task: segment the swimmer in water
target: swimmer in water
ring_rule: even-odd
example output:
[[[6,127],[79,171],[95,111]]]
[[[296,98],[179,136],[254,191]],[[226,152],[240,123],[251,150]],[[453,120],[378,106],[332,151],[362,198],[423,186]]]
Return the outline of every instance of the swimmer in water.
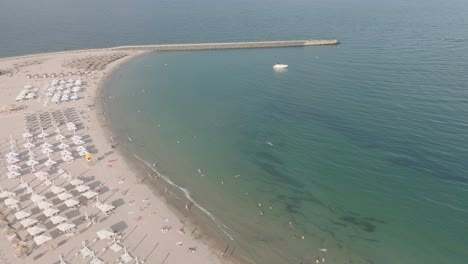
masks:
[[[270,146],[274,146],[272,142],[270,141],[266,141],[265,143]]]
[[[204,175],[199,167],[198,169],[197,169],[200,176],[204,176]]]

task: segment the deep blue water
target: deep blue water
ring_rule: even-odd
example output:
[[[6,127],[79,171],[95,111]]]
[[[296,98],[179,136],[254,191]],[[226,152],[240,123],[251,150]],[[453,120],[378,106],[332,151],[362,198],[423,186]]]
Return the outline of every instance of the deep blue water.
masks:
[[[342,0],[320,1],[103,1],[1,1],[0,7],[0,57],[48,51],[136,44],[205,42],[220,41],[326,38],[338,38],[343,44],[333,47],[189,52],[153,54],[135,59],[114,73],[104,93],[113,97],[107,104],[114,131],[123,138],[132,137],[134,145],[128,148],[150,163],[157,161],[160,170],[176,184],[189,190],[192,198],[217,220],[206,217],[207,221],[233,237],[233,242],[226,235],[222,243],[234,245],[240,253],[260,263],[313,263],[318,256],[326,255],[328,263],[465,263],[468,256],[468,179],[467,175],[468,143],[468,4],[464,1],[350,1]],[[276,62],[290,64],[287,72],[275,73],[270,66]],[[321,253],[318,248],[328,248],[328,253]],[[205,176],[198,175],[197,168],[202,169]]]

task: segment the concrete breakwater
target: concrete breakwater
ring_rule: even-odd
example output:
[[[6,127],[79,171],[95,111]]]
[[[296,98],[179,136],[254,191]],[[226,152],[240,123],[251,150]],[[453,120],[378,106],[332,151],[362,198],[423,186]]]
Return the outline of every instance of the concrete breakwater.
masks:
[[[290,47],[324,46],[325,45],[335,45],[339,44],[339,40],[333,39],[331,40],[298,40],[276,41],[265,41],[243,42],[235,42],[213,43],[203,43],[181,44],[171,44],[149,45],[128,46],[124,46],[112,48],[116,50],[137,49],[145,50],[162,51],[180,51],[203,50],[235,49],[269,48]]]

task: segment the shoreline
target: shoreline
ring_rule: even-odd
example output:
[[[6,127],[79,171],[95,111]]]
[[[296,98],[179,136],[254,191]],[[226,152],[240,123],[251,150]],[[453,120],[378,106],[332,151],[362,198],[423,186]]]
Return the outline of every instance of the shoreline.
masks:
[[[83,162],[77,166],[70,165],[67,171],[78,171],[78,173],[71,172],[77,175],[87,174],[91,171],[94,171],[96,179],[107,185],[117,185],[117,178],[110,178],[105,174],[121,172],[128,178],[124,180],[132,182],[136,180],[136,184],[130,184],[130,188],[142,191],[130,191],[130,194],[126,193],[120,200],[124,200],[122,205],[118,206],[115,213],[123,217],[125,212],[130,209],[123,209],[129,205],[127,200],[132,198],[136,201],[141,200],[151,200],[151,208],[157,208],[153,215],[145,213],[140,208],[141,214],[144,218],[140,216],[137,220],[141,218],[142,222],[135,225],[129,235],[135,236],[133,232],[142,234],[146,233],[142,241],[146,238],[150,226],[155,226],[152,220],[146,220],[158,215],[158,210],[170,217],[159,216],[163,223],[169,221],[184,226],[183,222],[163,200],[154,193],[147,184],[140,184],[138,171],[133,170],[121,153],[118,151],[108,157],[104,155],[105,159],[111,158],[119,161],[111,166],[105,167],[104,160],[98,161],[91,168],[83,168]],[[0,106],[15,104],[13,94],[20,90],[22,86],[35,81],[38,84],[40,79],[27,79],[22,75],[30,72],[40,74],[45,70],[59,72],[56,70],[65,70],[63,66],[58,67],[59,63],[67,59],[72,59],[76,56],[81,57],[103,53],[116,52],[108,49],[100,49],[91,51],[86,50],[46,53],[8,58],[4,58],[0,59],[0,69],[4,69],[7,66],[14,66],[15,70],[12,76],[0,75],[0,93],[3,97],[0,101]],[[101,122],[100,112],[103,108],[100,101],[100,95],[105,85],[106,81],[112,73],[125,63],[139,56],[147,54],[149,52],[137,51],[129,51],[126,57],[111,62],[105,65],[105,69],[90,77],[87,90],[87,97],[69,104],[77,109],[81,116],[87,119],[85,125],[86,131],[97,146],[97,150],[96,157],[105,153],[109,146],[108,137],[106,137],[112,133],[106,125]],[[189,241],[187,243],[196,244],[197,253],[190,255],[190,260],[194,263],[218,263],[225,262],[214,250],[206,247],[206,243],[190,236],[182,236]],[[154,229],[149,233],[153,233],[157,240],[164,239],[155,246],[159,248],[163,246],[158,244],[164,243],[164,250],[168,252],[163,261],[169,258],[168,263],[180,263],[182,259],[186,259],[190,253],[184,253],[181,255],[170,255],[171,252],[178,250],[179,246],[174,244],[174,240],[180,239],[180,235],[174,231],[170,231],[171,235],[165,233],[166,239],[161,238],[160,230]],[[21,133],[22,121],[18,116],[27,112],[41,111],[57,107],[53,105],[45,107],[35,102],[24,101],[19,104],[28,105],[26,109],[20,110],[12,115],[2,115],[0,122],[8,125],[11,124],[15,131],[13,134]],[[70,246],[71,239],[65,239],[62,245],[60,241],[55,244],[51,243],[53,249],[40,254],[35,254],[36,249],[40,251],[45,247],[39,247],[33,250],[29,255],[22,259],[22,263],[44,263],[50,263],[50,259],[46,260],[41,256],[54,252],[57,256],[64,253],[59,252]],[[77,236],[82,238],[96,235],[92,233],[97,227],[91,226],[92,231],[84,231]],[[2,179],[2,187],[9,189],[10,179]],[[2,212],[9,220],[11,212],[7,209],[3,208]],[[13,133],[10,131],[4,131],[0,136],[6,139],[7,135]],[[145,198],[141,195],[148,192],[152,194],[152,199]],[[16,227],[17,223],[13,218],[11,223],[20,233],[21,227]],[[148,245],[140,245],[141,240],[137,247],[146,247],[146,251],[150,251],[151,247]],[[6,240],[2,238],[0,241],[0,246],[4,248]],[[135,223],[127,223],[127,229],[123,233],[129,232],[130,226]],[[7,259],[18,261],[12,253]],[[108,222],[109,217],[104,219],[99,223],[102,228],[102,222]],[[41,79],[49,81],[60,76]],[[28,64],[28,60],[38,60],[31,64]],[[5,150],[3,147],[1,155],[4,155]],[[159,263],[154,260],[148,263]],[[124,196],[130,196],[126,200]],[[112,192],[111,196],[117,194]],[[70,78],[69,75],[63,78]],[[152,205],[157,202],[156,206]],[[61,103],[58,107],[62,107]],[[22,85],[17,85],[22,82]]]

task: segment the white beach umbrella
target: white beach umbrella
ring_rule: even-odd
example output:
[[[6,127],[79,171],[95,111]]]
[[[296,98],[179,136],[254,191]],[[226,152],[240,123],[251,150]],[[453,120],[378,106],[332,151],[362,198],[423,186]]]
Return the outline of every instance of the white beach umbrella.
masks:
[[[49,136],[49,134],[44,132],[43,129],[42,132],[37,136],[40,138],[47,138],[45,137]]]
[[[52,160],[52,159],[49,158],[44,164],[48,167],[49,167],[56,164],[57,162]]]
[[[63,134],[58,134],[57,136],[56,134],[56,138],[55,136],[56,140],[61,140],[65,139],[65,136],[61,135]]]
[[[7,190],[3,190],[5,191],[0,192],[0,198],[13,197],[17,195],[13,192]]]
[[[54,184],[53,184],[50,189],[55,195],[56,193],[56,195],[66,191],[66,189],[62,187],[57,186]]]
[[[72,207],[80,203],[78,202],[80,201],[73,199],[69,199],[64,202],[68,207]]]
[[[21,167],[17,165],[13,165],[15,164],[11,165],[8,165],[7,168],[9,171],[17,171],[21,169]]]
[[[97,231],[97,235],[101,240],[106,239],[107,239],[111,238],[114,234],[114,232],[109,228],[108,228],[101,230]]]
[[[85,143],[84,141],[80,140],[73,140],[73,143],[76,145],[81,145]]]
[[[59,212],[59,210],[55,208],[49,208],[45,210],[44,209],[43,214],[47,217],[52,217],[50,216],[54,215]]]
[[[57,226],[57,230],[58,229],[63,232],[66,232],[76,227],[76,225],[72,223],[66,222],[64,223],[62,223]]]
[[[83,146],[79,146],[75,149],[79,152],[82,151],[87,151],[87,149]]]
[[[47,148],[51,148],[53,145],[47,142],[44,143],[40,146],[44,149]]]
[[[69,148],[69,145],[65,144],[66,143],[62,143],[58,145],[58,148],[63,149]]]
[[[25,147],[23,148],[30,149],[36,146],[36,145],[30,142],[28,142],[22,145]]]
[[[64,156],[72,156],[72,153],[71,152],[67,150],[63,150],[62,152],[61,150],[61,155]]]
[[[10,171],[7,173],[7,177],[10,179],[14,179],[21,175],[22,174],[16,171]]]
[[[79,156],[85,156],[90,153],[87,151],[79,151]]]
[[[39,220],[28,218],[26,219],[25,219],[20,222],[23,227],[27,228],[39,222],[37,221]]]
[[[98,195],[98,193],[94,191],[90,190],[82,194],[84,196],[88,199],[90,199]],[[78,185],[77,189],[79,187]],[[84,186],[83,184],[82,186]]]
[[[80,185],[75,188],[78,192],[80,192],[81,193],[86,192],[90,190],[90,187],[86,185]]]
[[[39,195],[35,193],[31,195],[31,198],[30,198],[33,203],[37,203],[46,199],[46,197],[44,196]]]
[[[5,155],[5,157],[10,158],[15,158],[19,156],[19,154],[14,152],[15,151],[12,151],[8,153]]]
[[[53,238],[49,235],[47,234],[43,234],[35,237],[34,238],[35,243],[39,246],[48,241],[52,239]]]
[[[62,192],[64,193],[60,193],[59,195],[56,196],[62,201],[64,201],[72,197],[73,197],[73,195],[67,192]]]
[[[16,211],[15,216],[17,220],[21,220],[30,216],[31,214],[31,212],[24,210],[18,212],[17,213]]]
[[[29,159],[31,160],[26,161],[26,164],[31,167],[38,164],[40,163],[38,161],[34,159]]]
[[[70,138],[74,141],[77,140],[81,140],[82,138],[82,137],[78,135],[75,135]]]
[[[20,177],[21,182],[19,186],[17,186],[21,189],[22,188],[28,188],[29,186],[27,181],[26,183],[23,179],[23,178]]]
[[[71,156],[62,156],[62,160],[65,162],[71,162],[75,159]]]
[[[51,222],[55,225],[63,222],[67,221],[67,218],[59,215],[54,216],[50,217]]]
[[[45,210],[52,207],[54,205],[46,201],[41,200],[40,199],[37,203],[38,208],[41,210]]]
[[[79,179],[75,178],[73,179],[69,182],[69,183],[74,186],[78,186],[83,184],[85,182]]]
[[[27,232],[32,236],[34,236],[44,232],[45,230],[46,232],[46,228],[40,225],[36,225],[36,226],[31,227],[27,229]]]
[[[96,202],[95,205],[96,207],[102,211],[102,212],[107,213],[111,211],[115,208],[113,205],[101,203],[102,202]]]
[[[118,251],[122,250],[122,246],[118,245],[120,244],[115,243],[113,244],[108,248],[110,249],[114,252],[120,252]]]
[[[46,179],[47,179],[47,178],[49,175],[49,173],[42,171],[37,171],[39,172],[35,172],[34,174],[38,179],[42,181]]]
[[[7,158],[6,160],[8,164],[13,164],[19,162],[19,159],[15,158]]]
[[[53,150],[49,148],[43,148],[42,151],[43,154],[49,154],[53,153]]]
[[[15,204],[19,203],[19,201],[13,198],[7,198],[4,202],[6,206],[17,205]]]
[[[30,133],[28,132],[27,132],[26,132],[22,134],[22,137],[25,138],[30,138],[34,136]]]

